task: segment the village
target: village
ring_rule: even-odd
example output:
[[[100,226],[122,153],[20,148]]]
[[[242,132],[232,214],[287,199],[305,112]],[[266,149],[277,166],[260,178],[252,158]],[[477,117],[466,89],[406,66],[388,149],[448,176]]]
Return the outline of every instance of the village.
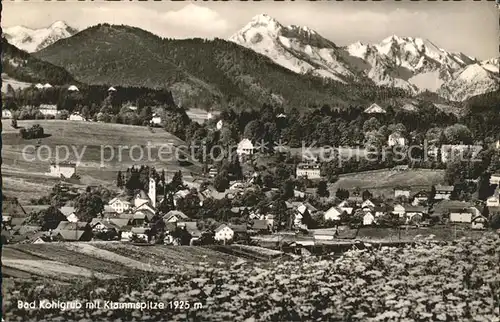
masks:
[[[459,227],[463,230],[484,230],[490,228],[490,222],[500,214],[500,197],[499,193],[500,173],[493,173],[488,180],[493,192],[484,202],[477,200],[461,200],[454,194],[455,186],[440,184],[416,191],[404,186],[393,187],[393,196],[375,196],[369,191],[339,189],[328,197],[318,197],[320,189],[292,189],[292,195],[284,197],[281,189],[265,187],[258,172],[251,173],[243,179],[230,181],[227,189],[220,191],[214,188],[213,181],[219,171],[214,167],[210,168],[202,185],[183,180],[180,172],[173,177],[170,184],[159,178],[155,169],[148,169],[147,187],[126,194],[123,182],[121,191],[105,202],[105,198],[99,199],[103,206],[92,217],[80,218],[75,202],[81,195],[91,193],[97,187],[87,187],[86,191],[79,191],[69,182],[77,176],[77,167],[74,162],[51,163],[47,176],[62,178],[57,189],[63,200],[57,208],[57,213],[64,216],[49,215],[48,224],[42,227],[29,218],[35,213],[47,211],[52,205],[22,205],[14,201],[4,200],[4,211],[2,219],[2,240],[6,243],[27,243],[109,241],[131,242],[135,244],[151,244],[176,245],[243,244],[264,245],[258,242],[287,233],[296,244],[319,244],[330,241],[356,238],[351,235],[342,237],[345,230],[372,228],[379,230],[379,237],[383,239],[385,230],[392,228],[405,229]],[[297,163],[295,170],[295,178],[323,182],[319,163],[310,161]],[[257,154],[251,141],[243,138],[236,151],[239,159],[243,164]],[[447,152],[461,147],[442,146],[440,155],[445,163],[450,157]],[[410,171],[407,166],[395,166],[391,171]],[[250,204],[245,204],[245,200],[256,198]],[[205,217],[198,215],[206,208]],[[272,248],[281,246],[270,243]],[[157,193],[159,186],[163,193]],[[165,186],[170,186],[167,193]],[[186,212],[190,210],[191,218]]]
[[[362,147],[350,145],[328,150],[333,160],[321,161],[323,151],[316,149],[312,156],[299,153],[292,156],[290,147],[279,144],[270,148],[254,137],[263,137],[258,132],[259,127],[238,116],[247,123],[234,152],[227,151],[223,163],[205,162],[202,175],[183,181],[182,172],[176,173],[170,182],[154,168],[140,164],[117,172],[116,187],[102,195],[102,187],[89,186],[76,188],[79,182],[77,162],[52,160],[45,176],[61,179],[47,200],[22,205],[15,200],[4,199],[2,227],[2,238],[5,243],[41,243],[61,241],[119,241],[143,244],[185,245],[228,244],[239,243],[280,247],[279,243],[263,243],[285,233],[295,243],[315,243],[356,238],[364,228],[374,228],[378,239],[389,238],[388,229],[395,228],[408,230],[427,228],[430,235],[444,227],[465,230],[483,230],[497,227],[500,214],[499,186],[500,168],[487,167],[489,172],[472,171],[475,177],[461,174],[463,183],[454,185],[444,181],[424,187],[411,188],[403,182],[391,188],[390,194],[381,195],[358,187],[347,189],[339,185],[335,190],[331,188],[340,174],[385,171],[389,174],[440,168],[457,176],[449,166],[457,161],[464,163],[479,157],[485,151],[493,151],[495,157],[500,149],[500,139],[489,143],[471,140],[457,144],[461,140],[462,124],[447,127],[458,139],[444,139],[445,133],[434,135],[432,127],[426,134],[433,134],[435,139],[423,142],[414,132],[408,134],[403,123],[394,124],[387,115],[395,113],[374,102],[360,111],[360,125],[366,133],[363,140],[350,140],[354,144],[359,143]],[[109,123],[110,119],[104,116],[105,107],[92,117],[85,108],[76,108],[72,113],[59,109],[57,104],[40,104],[34,113],[46,119],[57,119],[76,124],[83,122]],[[142,126],[169,128],[164,109],[156,109],[159,113],[129,104],[114,103],[121,114],[142,114]],[[193,127],[202,133],[222,133],[239,118],[232,111],[215,115],[208,111],[202,124]],[[263,105],[261,115],[286,129],[288,116],[284,111]],[[44,133],[43,128],[36,124],[28,129],[20,128],[20,134],[25,139],[37,138],[40,145]],[[8,109],[3,109],[2,119],[12,119],[12,127],[17,128],[17,119],[23,119],[23,110],[14,114]],[[369,146],[381,149],[375,160],[367,163],[362,160]],[[387,160],[379,155],[397,150],[405,151],[403,160]],[[103,103],[117,101],[117,89],[111,86]],[[51,84],[33,86],[40,95],[52,89]],[[70,84],[65,95],[79,95],[79,88]],[[399,110],[412,112],[417,107],[407,102]],[[420,159],[413,161],[411,152],[416,146]],[[344,157],[341,149],[358,152]],[[482,196],[463,192],[482,190]],[[95,200],[89,203],[79,202],[84,198]],[[382,123],[390,123],[384,131],[380,127]],[[348,164],[354,158],[357,169]],[[140,178],[133,178],[135,173],[140,173]],[[345,119],[350,114],[339,114]]]

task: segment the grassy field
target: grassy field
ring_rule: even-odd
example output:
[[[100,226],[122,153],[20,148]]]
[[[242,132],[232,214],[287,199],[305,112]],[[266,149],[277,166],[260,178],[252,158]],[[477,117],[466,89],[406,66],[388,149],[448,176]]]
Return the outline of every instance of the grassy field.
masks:
[[[43,195],[57,181],[45,175],[49,170],[49,160],[54,158],[58,155],[58,159],[78,160],[77,155],[82,155],[76,171],[80,176],[82,185],[102,185],[113,188],[117,170],[123,170],[135,164],[144,164],[167,170],[167,175],[182,169],[185,178],[189,179],[191,173],[200,173],[200,163],[194,162],[187,166],[182,166],[178,163],[175,153],[175,147],[181,147],[186,144],[174,135],[157,128],[151,130],[146,127],[90,122],[67,121],[61,120],[36,120],[18,121],[18,126],[27,128],[35,124],[40,124],[48,136],[41,140],[41,146],[36,150],[37,140],[23,140],[19,135],[19,130],[10,127],[10,120],[2,120],[2,172],[4,180],[4,190],[7,195],[15,194],[21,201]],[[143,155],[141,159],[141,150]]]
[[[413,193],[423,189],[429,190],[432,185],[442,184],[444,177],[444,170],[434,170],[422,169],[403,171],[393,171],[388,169],[386,170],[379,170],[341,175],[338,181],[333,184],[329,187],[331,193],[335,193],[336,190],[340,188],[347,189],[351,191],[358,187],[363,190],[367,189],[376,195],[385,195],[386,197],[393,196],[393,189],[397,186],[409,186]]]
[[[64,282],[76,278],[87,278],[91,276],[104,279],[122,276],[132,276],[149,272],[164,274],[177,273],[190,269],[195,269],[201,262],[216,266],[225,265],[231,265],[242,258],[209,248],[198,246],[137,246],[116,242],[93,242],[91,243],[57,243],[35,244],[21,244],[7,245],[3,247],[2,260],[3,267],[8,270],[3,272],[5,277],[21,278],[26,277],[50,278]]]
[[[7,86],[10,85],[16,90],[25,88],[30,86],[33,84],[29,83],[20,81],[10,78],[7,74],[3,73],[2,73],[1,77],[2,81],[1,91],[5,93],[6,91],[7,93]]]

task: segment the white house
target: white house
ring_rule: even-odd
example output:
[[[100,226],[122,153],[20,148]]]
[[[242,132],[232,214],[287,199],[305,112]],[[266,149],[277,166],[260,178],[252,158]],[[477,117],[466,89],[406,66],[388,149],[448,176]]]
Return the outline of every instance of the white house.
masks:
[[[51,163],[48,175],[56,177],[71,178],[76,172],[76,165],[75,163],[67,162],[62,162],[60,163]]]
[[[412,191],[408,188],[405,188],[399,187],[394,189],[394,196],[395,198],[399,197],[403,197],[410,198],[410,191]]]
[[[35,85],[35,88],[39,89],[43,89],[45,87],[40,83],[39,83]]]
[[[216,128],[217,130],[221,130],[223,126],[223,122],[224,121],[220,120],[216,123]]]
[[[71,115],[70,113],[69,120],[74,121],[85,121],[85,118],[79,113],[72,113]]]
[[[68,91],[79,91],[79,90],[75,85],[71,85],[70,87],[69,85]]]
[[[500,205],[500,198],[499,194],[495,193],[494,195],[487,198],[486,202],[486,206],[489,207],[499,207]]]
[[[363,225],[366,226],[372,225],[374,222],[375,218],[371,212],[367,212],[363,217]]]
[[[138,206],[133,209],[134,212],[141,211],[152,214],[153,216],[156,212],[156,211],[151,205],[149,202],[147,202],[143,204]]]
[[[435,187],[436,193],[434,199],[437,200],[449,200],[451,195],[454,190],[454,186],[448,186],[438,185]]]
[[[79,220],[77,216],[76,215],[76,210],[74,207],[64,206],[59,209],[59,211],[65,216],[66,216],[68,222],[78,222]]]
[[[386,112],[386,110],[377,104],[375,103],[374,103],[368,107],[364,111],[364,113],[371,114],[385,114]]]
[[[450,209],[450,215],[449,213],[450,218],[450,222],[459,223],[471,223],[472,221],[472,217],[473,215],[471,210],[467,208],[457,208],[455,209]]]
[[[361,205],[361,208],[374,208],[375,206],[375,204],[370,200],[369,199],[365,200]]]
[[[7,109],[2,109],[2,118],[12,118],[12,114],[11,110]]]
[[[401,108],[404,110],[409,111],[417,111],[418,108],[414,105],[410,103],[408,103],[404,104]]]
[[[500,140],[497,140],[495,143],[495,147],[496,149],[500,149]]]
[[[347,201],[349,200],[345,200],[341,202],[340,202],[337,207],[343,212],[345,212],[348,214],[352,214],[353,211],[356,204],[352,202]]]
[[[400,217],[404,216],[405,212],[406,214],[406,209],[403,205],[399,204],[395,204],[393,208],[392,214],[396,214]]]
[[[278,118],[286,118],[287,116],[285,114],[281,113],[276,116]]]
[[[157,125],[161,125],[162,120],[160,115],[156,113],[154,113],[151,120],[151,124]]]
[[[390,134],[388,138],[388,146],[392,147],[393,146],[405,146],[406,144],[406,140],[404,136],[400,133],[399,132],[395,132],[395,133]]]
[[[51,88],[52,88],[52,85],[48,83],[44,84],[43,87],[44,89]]]
[[[500,185],[500,174],[496,173],[494,174],[492,174],[490,178],[490,185]]]
[[[47,104],[42,104],[39,106],[39,110],[43,115],[47,116],[50,115],[55,116],[58,114],[57,105]]]
[[[254,151],[254,146],[252,142],[248,139],[244,139],[238,144],[237,149],[237,154],[240,156],[248,155],[252,155]]]
[[[297,165],[296,172],[296,176],[297,178],[302,177],[306,177],[309,179],[319,179],[321,178],[320,171],[320,166],[319,164],[311,163],[300,163]]]
[[[342,213],[342,211],[335,206],[333,206],[324,213],[324,219],[327,220],[336,221],[340,221],[340,217]]]
[[[117,90],[113,87],[111,86],[108,90],[108,92],[116,92]]]
[[[225,224],[221,224],[215,231],[215,234],[214,239],[218,241],[225,241],[232,240],[234,236],[234,231],[230,227]]]
[[[128,201],[124,199],[118,198],[120,197],[116,197],[112,199],[111,199],[108,204],[113,210],[115,212],[119,214],[123,213],[131,209],[132,204]]]
[[[206,118],[208,120],[212,119],[213,118],[213,114],[210,112],[208,112]]]
[[[170,210],[163,218],[165,222],[167,222],[174,223],[180,221],[185,221],[189,219],[189,217],[182,212],[177,210]]]
[[[422,204],[422,203],[427,201],[428,199],[428,193],[425,191],[419,191],[413,196],[413,200],[412,205],[416,206]]]

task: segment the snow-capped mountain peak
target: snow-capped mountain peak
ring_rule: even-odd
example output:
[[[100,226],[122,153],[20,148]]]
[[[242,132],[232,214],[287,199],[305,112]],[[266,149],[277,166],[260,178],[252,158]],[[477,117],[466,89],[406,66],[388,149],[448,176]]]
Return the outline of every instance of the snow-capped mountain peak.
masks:
[[[60,21],[55,21],[55,22],[51,24],[50,28],[53,29],[65,29],[70,28],[65,21],[59,20]]]
[[[42,49],[52,44],[57,41],[74,35],[77,31],[76,29],[71,27],[64,21],[56,21],[49,26],[49,27],[37,29],[33,29],[23,26],[15,26],[4,28],[3,31],[4,36],[10,43],[19,48],[28,52],[34,52]]]
[[[270,58],[276,63],[286,68],[298,73],[311,73],[317,76],[330,78],[341,82],[345,82],[345,77],[354,77],[354,73],[350,71],[346,63],[342,61],[339,49],[334,43],[322,37],[315,31],[308,27],[303,26],[292,25],[284,27],[280,22],[266,14],[261,14],[252,18],[250,22],[229,38],[229,40],[245,47],[249,48]]]

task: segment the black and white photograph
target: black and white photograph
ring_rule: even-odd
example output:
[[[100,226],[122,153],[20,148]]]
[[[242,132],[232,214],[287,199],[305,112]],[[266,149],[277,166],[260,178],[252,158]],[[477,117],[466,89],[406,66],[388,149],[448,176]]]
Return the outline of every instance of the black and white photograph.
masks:
[[[496,1],[70,1],[2,1],[1,86],[1,230],[2,321],[75,321],[82,322],[105,321],[420,321],[500,321],[500,4]]]

